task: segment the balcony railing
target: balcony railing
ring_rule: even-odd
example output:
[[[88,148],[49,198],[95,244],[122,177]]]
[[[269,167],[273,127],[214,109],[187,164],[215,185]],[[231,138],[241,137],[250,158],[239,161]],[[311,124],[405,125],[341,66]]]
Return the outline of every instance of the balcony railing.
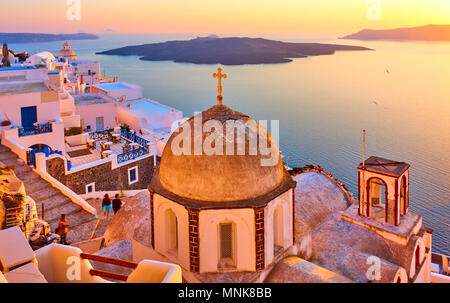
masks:
[[[51,133],[52,131],[52,124],[48,123],[46,124],[38,124],[34,126],[28,127],[21,127],[18,129],[18,133],[19,137],[29,136],[34,135],[45,133]]]
[[[90,132],[89,134],[89,138],[95,140],[109,140],[111,135],[111,131],[112,133],[113,129],[106,129],[108,130],[98,131]]]
[[[135,159],[141,156],[145,155],[149,153],[147,146],[144,146],[137,149],[131,150],[124,153],[120,154],[117,156],[117,160],[118,164],[128,161],[134,160]]]
[[[127,131],[123,129],[121,129],[121,134],[122,138],[123,138],[136,143],[140,145],[141,146],[146,147],[150,142],[147,140],[137,135]]]

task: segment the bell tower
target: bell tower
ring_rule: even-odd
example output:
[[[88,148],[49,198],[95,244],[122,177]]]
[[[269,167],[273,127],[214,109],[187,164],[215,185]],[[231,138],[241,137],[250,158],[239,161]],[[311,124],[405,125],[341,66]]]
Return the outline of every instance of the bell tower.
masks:
[[[384,219],[385,222],[396,226],[400,225],[400,216],[407,214],[409,206],[409,169],[410,165],[404,162],[399,162],[374,156],[371,156],[358,166],[358,185],[359,207],[358,212],[360,216],[378,219]]]

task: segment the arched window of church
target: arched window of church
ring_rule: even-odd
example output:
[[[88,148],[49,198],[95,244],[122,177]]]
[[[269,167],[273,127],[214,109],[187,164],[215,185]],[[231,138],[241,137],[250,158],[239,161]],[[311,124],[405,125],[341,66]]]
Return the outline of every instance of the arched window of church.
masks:
[[[415,253],[415,261],[416,271],[419,268],[420,264],[420,245],[417,245]]]
[[[274,211],[273,220],[274,252],[275,255],[278,252],[283,249],[284,243],[284,236],[283,215],[283,210],[282,206],[278,206]]]
[[[234,262],[234,225],[230,221],[225,223],[219,223],[220,251],[220,260],[219,267],[225,268],[228,267],[232,267],[235,265]]]
[[[167,244],[168,250],[169,252],[173,254],[178,254],[178,222],[176,214],[170,209],[166,211],[167,236],[166,237],[168,245]]]

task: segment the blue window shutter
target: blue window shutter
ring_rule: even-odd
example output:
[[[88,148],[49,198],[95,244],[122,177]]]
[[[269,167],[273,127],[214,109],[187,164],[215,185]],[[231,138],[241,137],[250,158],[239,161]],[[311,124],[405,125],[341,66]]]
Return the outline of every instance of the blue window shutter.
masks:
[[[129,173],[130,175],[130,182],[132,182],[136,181],[136,169],[132,169],[132,171],[131,169]]]

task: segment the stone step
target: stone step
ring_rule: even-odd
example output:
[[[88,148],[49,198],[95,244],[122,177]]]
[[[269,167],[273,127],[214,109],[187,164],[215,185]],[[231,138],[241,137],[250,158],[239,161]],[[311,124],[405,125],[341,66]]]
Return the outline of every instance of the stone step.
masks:
[[[82,241],[79,239],[89,239],[97,222],[97,218],[84,210],[78,205],[72,202],[70,198],[64,195],[57,189],[53,187],[50,183],[43,179],[28,166],[24,161],[20,159],[5,146],[0,145],[0,160],[6,165],[14,166],[16,176],[24,183],[26,192],[36,203],[38,215],[41,216],[42,210],[42,206],[44,206],[44,220],[50,224],[53,231],[54,231],[62,214],[66,214],[69,227],[68,242],[71,238],[77,241]],[[99,230],[103,233],[108,222],[106,220],[104,224],[99,226]]]
[[[3,145],[0,145],[0,153],[9,152],[11,152],[10,148],[7,147]]]
[[[75,211],[71,213],[67,213],[66,215],[67,217],[67,221],[70,229],[72,229],[78,226],[86,223],[91,221],[95,219],[95,216],[87,212],[80,208],[78,211]],[[51,226],[53,230],[57,227],[57,224],[59,220],[59,216],[56,220],[47,221]]]
[[[51,186],[51,184],[43,179],[42,178],[38,178],[32,182],[27,182],[25,185],[26,193],[29,195],[38,191],[44,188],[44,187]]]
[[[40,201],[49,199],[50,198],[59,194],[61,194],[59,190],[55,188],[50,185],[48,185],[46,186],[40,190],[29,194],[35,201],[40,200]],[[26,189],[26,185],[25,183],[25,187]]]
[[[9,159],[16,159],[17,157],[18,156],[11,152],[0,152],[0,161],[1,161]]]
[[[23,160],[16,157],[17,158],[11,158],[2,160],[3,163],[9,166],[14,166],[15,168],[14,172],[15,172],[16,175],[26,171],[31,171],[31,168],[27,165],[25,164]]]
[[[27,165],[18,165],[20,166],[16,166],[16,168],[14,172],[15,172],[16,176],[19,174],[22,174],[32,171],[31,167],[30,167]]]
[[[38,174],[33,171],[29,170],[31,171],[25,171],[18,173],[16,173],[16,175],[19,179],[23,181],[25,185],[25,189],[27,189],[27,184],[29,184],[35,182],[39,179],[41,179],[41,178]]]
[[[52,209],[61,207],[68,203],[73,203],[70,198],[64,195],[60,194],[61,195],[56,195],[48,198],[44,200],[40,200],[39,203],[40,205],[44,205],[45,209],[45,211],[48,210],[52,210]]]
[[[81,207],[71,202],[65,204],[55,208],[48,210],[44,207],[45,214],[44,215],[44,220],[48,222],[58,222],[62,214],[66,214],[69,218],[71,214],[75,214],[81,210]]]
[[[74,227],[83,224],[92,220],[96,217],[95,216],[87,212],[82,209],[80,209],[80,211],[76,213],[72,214],[71,213],[68,217],[72,222],[72,226]]]
[[[1,161],[7,165],[12,165],[16,166],[16,167],[21,165],[25,165],[25,163],[21,158],[20,160],[17,156],[15,157],[8,157],[5,159]]]
[[[27,165],[20,164],[18,165],[13,165],[15,167],[14,172],[17,177],[19,177],[19,176],[27,173],[33,170]],[[2,162],[6,164],[6,163],[2,161]],[[12,164],[9,164],[7,165],[11,165]]]
[[[69,231],[67,237],[68,242],[79,242],[89,240],[95,227],[97,223],[97,219],[94,217],[92,218],[86,222],[77,226],[75,226],[71,228],[69,226]]]
[[[57,189],[50,185],[47,185],[41,189],[29,195],[35,200],[46,200],[51,197],[52,197],[62,193]],[[25,188],[26,190],[27,186],[25,183]]]

